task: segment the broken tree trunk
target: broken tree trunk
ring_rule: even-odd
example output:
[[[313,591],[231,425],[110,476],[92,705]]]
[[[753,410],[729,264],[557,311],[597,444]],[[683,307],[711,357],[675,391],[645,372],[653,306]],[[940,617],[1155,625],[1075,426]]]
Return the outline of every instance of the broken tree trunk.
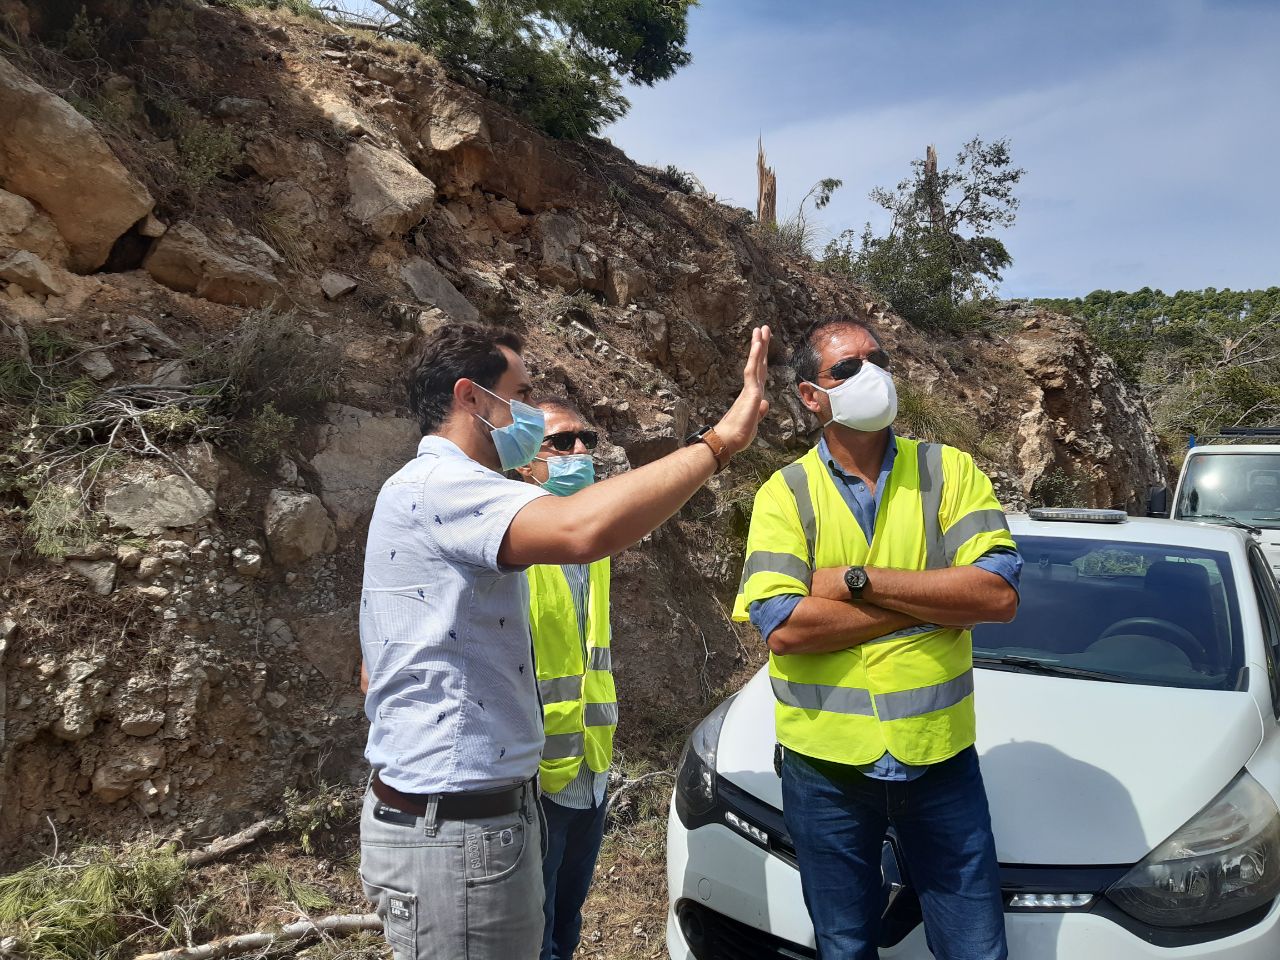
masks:
[[[233,957],[317,935],[345,936],[364,931],[374,931],[383,929],[377,914],[348,914],[331,916],[315,920],[306,920],[288,924],[276,932],[258,932],[227,937],[205,944],[140,955],[134,960],[216,960],[220,958]]]
[[[219,859],[248,845],[267,834],[283,828],[283,821],[279,818],[270,818],[255,823],[233,835],[219,839],[208,845],[187,855],[186,862],[188,866],[197,867]]]
[[[938,178],[938,166],[936,148],[931,144],[927,146],[924,171],[924,182],[931,225],[934,230],[949,231],[949,227],[944,210]]]
[[[757,161],[758,183],[757,221],[761,226],[776,227],[776,175],[773,169],[767,166],[761,138],[758,142],[758,156]]]

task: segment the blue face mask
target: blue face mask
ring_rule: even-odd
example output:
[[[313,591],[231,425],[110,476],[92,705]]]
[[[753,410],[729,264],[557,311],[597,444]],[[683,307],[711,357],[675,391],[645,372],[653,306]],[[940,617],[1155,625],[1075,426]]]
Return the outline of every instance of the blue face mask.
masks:
[[[541,410],[517,400],[505,400],[479,384],[474,385],[509,405],[513,420],[512,424],[502,427],[496,427],[484,418],[476,414],[477,418],[491,429],[491,436],[503,471],[511,470],[525,465],[533,460],[541,446],[545,429],[545,417]]]
[[[549,473],[548,480],[540,485],[546,490],[558,496],[568,496],[594,483],[595,477],[595,468],[593,458],[588,454],[569,455],[545,458]]]

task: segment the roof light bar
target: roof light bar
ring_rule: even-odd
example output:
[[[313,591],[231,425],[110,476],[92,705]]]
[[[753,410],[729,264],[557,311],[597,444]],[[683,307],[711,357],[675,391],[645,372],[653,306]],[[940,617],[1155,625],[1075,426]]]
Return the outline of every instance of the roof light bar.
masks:
[[[1052,507],[1040,507],[1029,510],[1030,519],[1041,521],[1104,523],[1110,524],[1123,523],[1129,518],[1123,510],[1084,508]]]

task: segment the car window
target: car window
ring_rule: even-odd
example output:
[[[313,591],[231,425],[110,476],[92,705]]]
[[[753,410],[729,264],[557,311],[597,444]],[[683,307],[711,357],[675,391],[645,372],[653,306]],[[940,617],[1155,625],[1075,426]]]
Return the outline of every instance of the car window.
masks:
[[[1280,528],[1280,456],[1273,454],[1232,454],[1200,454],[1189,459],[1181,489],[1176,516],[1183,519],[1228,517],[1263,528]]]
[[[1258,596],[1267,654],[1267,666],[1271,689],[1273,708],[1280,717],[1280,597],[1277,593],[1277,586],[1268,563],[1259,549],[1251,547],[1249,554],[1251,571]]]
[[[975,658],[1030,658],[1049,666],[1088,671],[1124,682],[1215,689],[1234,689],[1243,665],[1239,602],[1228,553],[1175,546],[1039,536],[1017,538],[1024,561],[1019,612],[1011,624],[980,624],[973,633]]]

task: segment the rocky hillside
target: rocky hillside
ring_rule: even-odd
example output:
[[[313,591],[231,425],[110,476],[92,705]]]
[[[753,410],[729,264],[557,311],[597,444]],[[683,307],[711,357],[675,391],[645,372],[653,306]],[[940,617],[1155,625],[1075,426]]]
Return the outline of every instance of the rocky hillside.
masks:
[[[363,714],[355,683],[358,648],[355,613],[366,524],[379,483],[413,452],[417,434],[403,407],[397,376],[412,340],[454,320],[484,318],[522,330],[539,384],[573,396],[607,434],[602,459],[615,471],[660,457],[731,398],[749,327],[769,322],[783,345],[813,317],[838,310],[877,322],[897,365],[907,429],[969,447],[992,469],[1009,504],[1068,493],[1099,505],[1132,506],[1162,471],[1147,415],[1073,323],[1050,314],[1010,306],[984,334],[954,341],[917,332],[859,289],[776,252],[754,232],[748,212],[675,188],[604,142],[551,142],[413,50],[310,20],[191,0],[93,0],[85,5],[0,0],[10,27],[0,42],[0,418],[6,432],[0,572],[0,852],[16,863],[61,842],[150,832],[189,841],[225,832],[277,807],[286,786],[362,777]],[[690,722],[762,660],[758,642],[727,621],[749,501],[761,477],[802,449],[816,425],[794,399],[781,348],[771,374],[773,408],[752,455],[697,495],[679,518],[616,561],[615,622],[624,755],[669,767]]]

